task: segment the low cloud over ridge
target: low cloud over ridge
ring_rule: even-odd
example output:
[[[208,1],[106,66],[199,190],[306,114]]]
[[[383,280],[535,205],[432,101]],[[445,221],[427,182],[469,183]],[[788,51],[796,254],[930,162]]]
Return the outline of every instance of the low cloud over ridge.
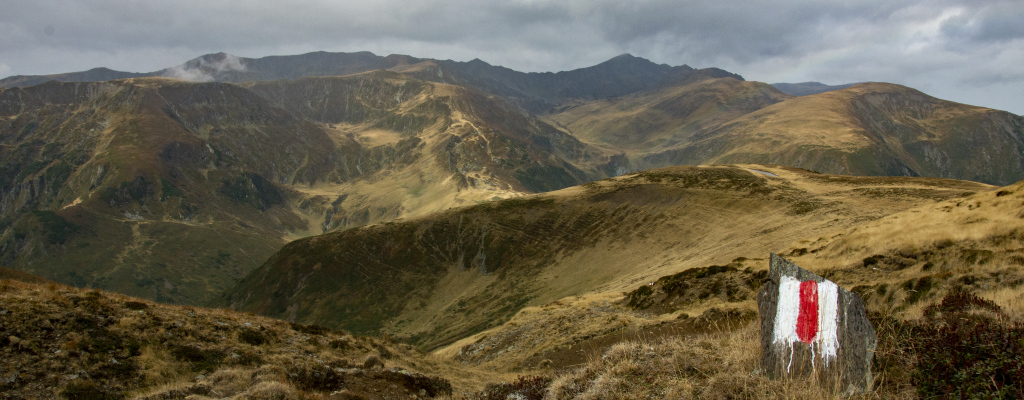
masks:
[[[217,75],[227,72],[242,72],[246,71],[246,67],[238,57],[228,54],[220,53],[190,61],[186,63],[165,70],[163,75],[169,77],[186,80],[194,81],[207,82],[216,80]]]
[[[661,63],[721,67],[754,80],[773,82],[820,81],[831,84],[864,81],[886,81],[911,86],[942,98],[1024,113],[1024,72],[1018,67],[1024,63],[1024,4],[1018,0],[867,0],[851,3],[792,0],[779,1],[687,2],[653,0],[637,3],[603,0],[477,2],[467,0],[406,2],[394,0],[337,2],[312,0],[289,2],[209,0],[189,9],[177,3],[158,2],[41,0],[37,2],[7,2],[0,18],[0,63],[9,66],[9,74],[42,74],[83,70],[98,66],[137,72],[158,70],[207,53],[224,52],[249,57],[317,51],[371,51],[378,54],[400,53],[423,57],[469,60],[475,58],[522,71],[554,71],[586,67],[626,52]]]

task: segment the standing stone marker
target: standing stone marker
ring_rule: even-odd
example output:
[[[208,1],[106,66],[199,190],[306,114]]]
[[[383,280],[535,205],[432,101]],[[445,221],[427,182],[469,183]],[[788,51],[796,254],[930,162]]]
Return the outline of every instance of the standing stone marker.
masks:
[[[761,323],[762,371],[771,378],[794,377],[813,377],[826,387],[833,387],[846,394],[870,391],[872,386],[871,364],[877,343],[877,338],[860,297],[817,275],[801,268],[773,253],[770,259],[769,279],[758,294],[758,305]]]

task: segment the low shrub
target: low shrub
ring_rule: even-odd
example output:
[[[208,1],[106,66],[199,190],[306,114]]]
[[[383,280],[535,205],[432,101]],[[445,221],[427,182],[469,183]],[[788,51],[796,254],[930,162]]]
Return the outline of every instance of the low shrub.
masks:
[[[964,292],[953,292],[944,298],[942,303],[928,307],[925,311],[925,319],[921,326],[917,365],[913,380],[919,394],[923,397],[944,397],[967,398],[981,397],[1002,398],[1024,398],[1024,338],[1024,324],[1006,322],[999,307],[992,302]]]
[[[179,361],[187,362],[192,364],[192,369],[197,372],[208,371],[213,371],[218,367],[225,356],[224,352],[214,349],[202,349],[197,347],[185,345],[179,345],[177,346],[172,346],[170,350],[172,355],[176,357]]]
[[[148,305],[145,303],[137,301],[128,301],[124,303],[125,307],[132,310],[144,310],[148,308]]]
[[[125,398],[124,394],[111,392],[91,381],[87,380],[75,380],[68,384],[58,393],[63,397],[70,400],[110,400],[121,399]]]
[[[238,339],[242,342],[254,346],[258,346],[269,342],[269,338],[261,332],[253,329],[243,329],[238,332]]]
[[[342,388],[344,384],[344,377],[333,369],[329,367],[321,365],[305,365],[303,366],[295,366],[289,369],[288,374],[289,379],[299,390],[329,392]]]
[[[482,391],[477,392],[470,396],[470,400],[501,400],[510,399],[533,400],[542,400],[546,392],[552,381],[551,378],[543,376],[521,376],[515,381],[510,383],[488,384]]]
[[[1024,398],[1024,359],[1019,355],[1024,354],[1024,324],[1009,322],[998,305],[968,292],[954,291],[944,297],[941,303],[928,306],[921,321],[903,321],[876,313],[870,315],[879,337],[873,368],[881,379],[879,390],[892,395],[911,391],[924,398]]]

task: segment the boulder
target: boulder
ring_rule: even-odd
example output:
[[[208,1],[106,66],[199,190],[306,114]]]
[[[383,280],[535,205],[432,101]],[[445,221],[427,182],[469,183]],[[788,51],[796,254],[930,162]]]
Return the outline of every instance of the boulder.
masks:
[[[823,385],[846,395],[870,391],[873,379],[871,365],[877,343],[877,336],[868,318],[863,302],[859,296],[820,276],[803,269],[775,254],[771,254],[768,280],[758,294],[758,306],[761,322],[762,370],[765,375],[774,378],[816,379]]]

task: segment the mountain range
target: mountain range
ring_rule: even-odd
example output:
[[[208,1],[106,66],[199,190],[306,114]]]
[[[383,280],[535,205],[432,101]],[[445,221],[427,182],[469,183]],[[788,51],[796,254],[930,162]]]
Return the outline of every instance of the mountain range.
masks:
[[[943,101],[902,86],[875,82],[798,98],[719,69],[658,64],[626,54],[591,67],[556,73],[522,73],[480,61],[460,62],[391,55],[321,52],[253,59],[213,53],[164,70],[142,74],[102,70],[46,76],[20,76],[3,79],[0,91],[0,264],[77,286],[98,287],[167,302],[201,304],[212,301],[289,241],[312,235],[424,215],[456,207],[556,190],[640,170],[712,163],[770,163],[836,174],[943,177],[1006,185],[1024,177],[1024,119],[1009,113]]]
[[[641,329],[655,336],[722,329],[744,344],[768,254],[776,251],[862,295],[869,309],[911,319],[957,289],[1008,297],[1024,281],[1020,205],[1024,175],[1024,118],[1007,112],[944,101],[907,87],[878,81],[833,87],[816,83],[768,85],[720,69],[658,64],[626,54],[591,67],[555,73],[523,73],[477,60],[461,62],[394,55],[321,52],[253,59],[215,53],[149,74],[102,69],[46,76],[17,76],[0,80],[0,277],[42,286],[0,286],[33,307],[51,312],[54,301],[84,309],[75,312],[116,313],[129,327],[146,304],[118,297],[116,301],[61,288],[59,284],[110,291],[158,302],[233,309],[203,314],[208,321],[188,329],[220,331],[208,322],[253,313],[298,323],[290,326],[261,319],[273,332],[260,356],[286,358],[304,332],[317,339],[302,351],[323,351],[330,329],[393,338],[433,353],[430,359],[402,347],[402,362],[430,364],[424,373],[466,376],[532,371],[550,373],[587,363],[587,377],[562,376],[564,387],[596,387],[603,370],[601,353]],[[180,350],[181,375],[219,365],[173,344],[123,356],[143,364]],[[187,345],[224,356],[248,344],[246,324],[229,331],[241,341],[218,347],[187,341]],[[35,348],[2,339],[24,329],[0,324],[0,352]],[[164,387],[168,382],[129,375],[136,380],[109,379],[121,387]],[[174,330],[155,319],[144,324],[147,344]],[[350,373],[377,376],[384,387],[405,377],[373,372],[370,366]],[[278,383],[305,388],[303,378],[281,375]],[[190,309],[170,307],[158,311],[181,319]],[[721,369],[723,376],[749,377],[749,371]],[[748,362],[741,354],[720,363]],[[375,346],[361,342],[360,357]],[[118,338],[135,337],[118,327]],[[722,341],[705,349],[725,349]]]

